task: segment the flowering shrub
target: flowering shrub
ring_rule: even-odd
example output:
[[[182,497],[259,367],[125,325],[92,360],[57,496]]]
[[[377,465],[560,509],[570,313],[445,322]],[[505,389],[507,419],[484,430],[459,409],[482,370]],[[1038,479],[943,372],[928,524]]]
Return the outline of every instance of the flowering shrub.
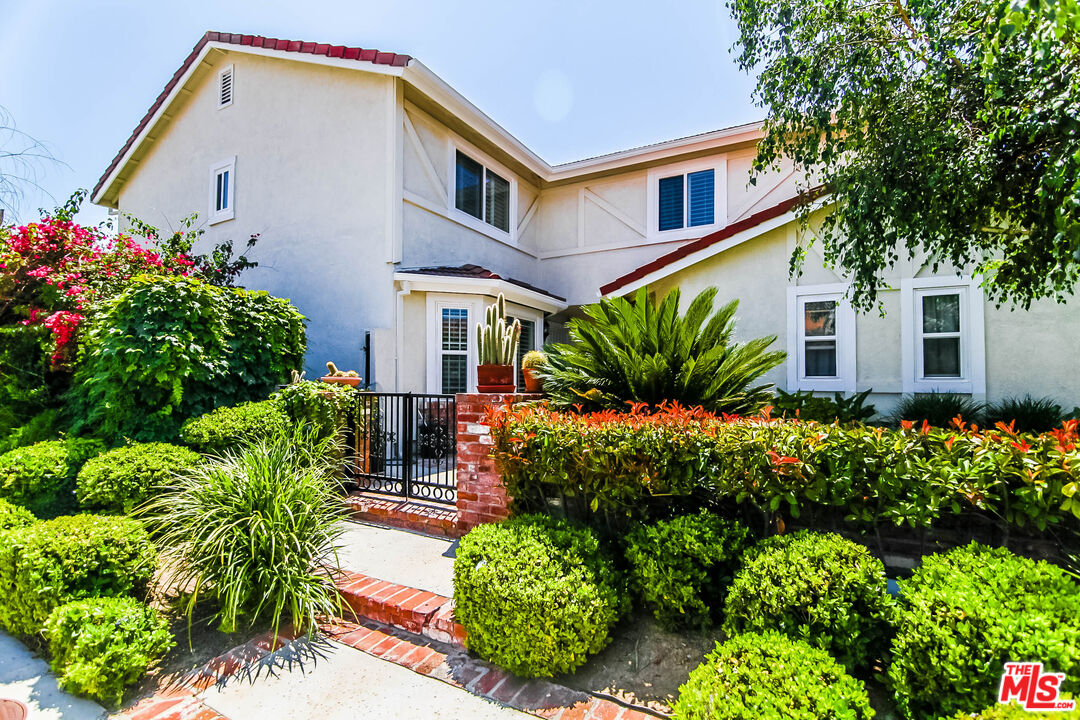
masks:
[[[496,462],[519,511],[546,508],[548,498],[559,498],[563,506],[623,516],[634,514],[648,498],[705,491],[713,498],[756,507],[763,514],[783,513],[796,518],[810,508],[841,510],[847,521],[866,526],[882,523],[925,528],[944,515],[980,510],[1017,526],[1042,528],[1064,522],[1075,524],[1080,512],[1080,421],[1070,420],[1052,432],[1036,435],[1017,433],[1007,424],[986,431],[956,420],[950,429],[904,423],[899,430],[772,419],[766,414],[751,418],[721,416],[669,404],[651,412],[638,405],[629,413],[602,412],[585,414],[560,413],[542,405],[496,409],[490,416]]]
[[[83,227],[65,219],[45,217],[40,221],[15,228],[10,234],[0,235],[0,324],[44,325],[52,333],[54,345],[51,357],[54,367],[71,361],[75,333],[93,302],[117,294],[133,275],[147,272],[170,275],[187,275],[191,270],[194,262],[184,254],[168,256],[143,247],[132,238],[122,235],[111,237],[96,229]]]

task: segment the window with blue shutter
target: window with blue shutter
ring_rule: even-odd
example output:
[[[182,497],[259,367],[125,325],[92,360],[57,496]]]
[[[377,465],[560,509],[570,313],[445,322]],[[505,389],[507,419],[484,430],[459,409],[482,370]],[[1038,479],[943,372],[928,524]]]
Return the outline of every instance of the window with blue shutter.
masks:
[[[710,169],[687,174],[688,216],[688,226],[712,225],[714,221],[714,170]]]
[[[663,178],[659,179],[659,231],[683,228],[684,224],[684,201],[683,197],[684,185],[684,177],[680,175],[672,177]]]

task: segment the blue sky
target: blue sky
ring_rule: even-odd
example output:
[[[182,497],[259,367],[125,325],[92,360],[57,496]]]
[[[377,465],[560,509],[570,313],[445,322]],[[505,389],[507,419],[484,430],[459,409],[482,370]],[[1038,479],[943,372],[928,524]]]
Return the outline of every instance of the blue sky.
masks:
[[[737,69],[730,51],[737,31],[723,0],[564,2],[409,0],[321,2],[317,0],[234,2],[139,0],[0,0],[0,100],[21,130],[44,142],[63,165],[40,166],[39,183],[60,202],[76,187],[91,188],[148,107],[206,29],[366,47],[413,55],[550,163],[558,163],[759,119],[763,113],[750,102],[753,80]],[[47,195],[30,192],[20,205],[20,220],[34,219],[38,207],[55,205]],[[105,218],[104,210],[89,206],[79,219],[92,225]]]

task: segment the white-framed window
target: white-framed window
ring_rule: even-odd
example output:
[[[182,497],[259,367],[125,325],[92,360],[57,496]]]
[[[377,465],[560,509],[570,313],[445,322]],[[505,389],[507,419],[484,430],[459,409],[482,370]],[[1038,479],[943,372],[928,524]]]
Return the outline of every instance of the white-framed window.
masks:
[[[213,224],[232,219],[235,213],[235,156],[227,160],[212,165],[210,169],[209,210],[208,223]]]
[[[234,97],[234,68],[231,64],[221,69],[218,75],[218,109],[222,109],[231,105]]]
[[[856,319],[854,310],[844,296],[848,286],[839,284],[812,286],[794,286],[788,288],[788,391],[807,390],[851,393],[856,391]]]
[[[932,392],[952,392],[985,395],[985,334],[983,312],[983,295],[976,279],[964,277],[920,278],[901,281],[903,389],[907,393]]]
[[[440,303],[437,321],[439,326],[436,368],[439,380],[439,392],[443,394],[454,394],[467,392],[470,386],[469,377],[470,372],[469,341],[471,333],[470,313],[468,307],[455,307]]]
[[[518,350],[514,362],[517,387],[519,392],[524,392],[525,386],[521,363],[524,355],[531,351],[540,349],[543,344],[543,318],[542,313],[535,313],[521,309],[508,310],[508,318],[511,322],[514,318],[520,321],[521,327]]]
[[[454,145],[453,149],[452,172],[453,182],[451,188],[450,204],[459,217],[465,216],[473,222],[467,223],[486,233],[493,229],[509,237],[513,237],[512,225],[514,221],[516,204],[516,183],[510,173],[503,169],[495,167],[485,158],[477,159],[480,154]]]
[[[713,231],[726,223],[726,158],[706,158],[653,169],[648,172],[648,236],[676,239],[687,237],[699,237]]]

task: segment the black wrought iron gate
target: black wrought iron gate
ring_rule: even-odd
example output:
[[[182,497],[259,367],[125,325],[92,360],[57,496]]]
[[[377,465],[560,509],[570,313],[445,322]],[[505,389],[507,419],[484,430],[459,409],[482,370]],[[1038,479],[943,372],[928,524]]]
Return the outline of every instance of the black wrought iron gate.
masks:
[[[454,396],[405,393],[380,393],[358,392],[360,406],[359,419],[350,439],[354,451],[346,466],[346,474],[363,490],[439,503],[456,504],[456,409]]]

